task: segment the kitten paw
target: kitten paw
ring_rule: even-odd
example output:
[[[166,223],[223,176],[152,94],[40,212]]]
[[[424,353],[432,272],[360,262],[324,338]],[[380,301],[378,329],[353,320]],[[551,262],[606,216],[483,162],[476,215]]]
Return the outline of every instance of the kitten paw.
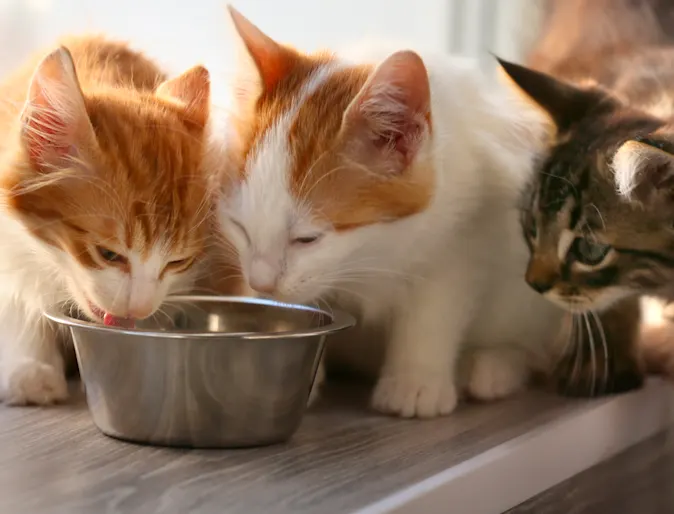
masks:
[[[6,404],[15,406],[26,405],[48,405],[65,401],[68,396],[68,389],[64,373],[50,365],[31,359],[27,359],[22,361],[3,366],[3,399]]]
[[[372,399],[372,405],[374,409],[386,414],[396,415],[405,418],[430,418],[450,414],[456,407],[458,400],[456,389],[453,383],[446,377],[427,377],[415,375],[399,376],[382,376],[377,383]]]
[[[308,407],[314,406],[321,396],[321,390],[326,380],[326,376],[325,367],[322,359],[319,364],[313,384],[310,393],[308,401]]]
[[[470,396],[478,400],[491,401],[505,398],[521,390],[525,387],[528,377],[526,364],[520,356],[507,351],[491,350],[479,350],[474,353],[467,386],[467,391]]]

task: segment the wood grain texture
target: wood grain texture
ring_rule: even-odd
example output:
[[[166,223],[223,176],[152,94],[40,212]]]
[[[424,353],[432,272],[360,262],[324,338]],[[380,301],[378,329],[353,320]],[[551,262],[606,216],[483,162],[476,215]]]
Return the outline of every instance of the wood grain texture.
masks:
[[[49,512],[80,513],[230,513],[234,514],[279,513],[345,513],[354,511],[521,434],[537,426],[567,414],[577,408],[577,402],[539,392],[530,392],[508,401],[487,406],[468,405],[449,418],[431,421],[406,421],[382,417],[367,410],[363,392],[330,390],[324,403],[307,415],[298,433],[285,445],[254,449],[225,451],[203,450],[181,450],[140,446],[109,439],[96,430],[82,401],[52,409],[0,408],[0,512],[30,514]]]
[[[674,431],[670,430],[648,440],[556,486],[513,509],[509,510],[507,514],[668,514],[674,513]]]

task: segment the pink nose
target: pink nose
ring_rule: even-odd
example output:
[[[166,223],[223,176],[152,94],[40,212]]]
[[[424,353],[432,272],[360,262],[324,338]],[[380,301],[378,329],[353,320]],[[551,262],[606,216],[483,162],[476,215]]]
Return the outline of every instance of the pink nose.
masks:
[[[263,294],[270,294],[275,292],[277,288],[278,276],[277,268],[271,264],[267,259],[256,258],[252,261],[249,276],[249,284],[252,289]]]
[[[276,281],[266,280],[261,280],[258,278],[254,278],[250,277],[249,284],[252,289],[260,293],[267,294],[271,294],[275,292],[276,288]]]

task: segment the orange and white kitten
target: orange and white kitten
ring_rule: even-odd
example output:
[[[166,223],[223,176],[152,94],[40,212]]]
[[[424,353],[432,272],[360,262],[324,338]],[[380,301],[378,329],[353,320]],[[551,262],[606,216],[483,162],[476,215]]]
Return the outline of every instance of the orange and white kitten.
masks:
[[[452,413],[461,387],[479,399],[494,399],[510,395],[524,386],[537,353],[543,351],[560,323],[562,311],[540,299],[522,280],[528,254],[520,231],[517,208],[519,191],[531,166],[533,142],[525,139],[536,122],[503,87],[490,88],[474,64],[459,59],[428,56],[407,50],[352,58],[327,53],[306,55],[275,42],[235,11],[231,11],[244,56],[238,88],[238,100],[226,146],[230,168],[224,179],[218,215],[222,229],[240,257],[242,271],[252,290],[287,301],[312,302],[323,298],[359,315],[363,323],[390,325],[386,354],[372,403],[380,411],[407,417],[429,417]],[[459,384],[456,360],[467,349],[468,382]]]
[[[0,381],[2,398],[9,404],[48,404],[66,399],[67,393],[59,331],[41,316],[42,309],[57,302],[69,302],[92,320],[147,317],[153,313],[169,293],[190,286],[195,262],[204,249],[204,220],[208,211],[207,184],[201,166],[209,104],[209,74],[203,67],[196,67],[169,81],[151,61],[120,43],[86,37],[69,40],[41,60],[32,62],[0,85],[0,96],[4,103],[0,118]]]

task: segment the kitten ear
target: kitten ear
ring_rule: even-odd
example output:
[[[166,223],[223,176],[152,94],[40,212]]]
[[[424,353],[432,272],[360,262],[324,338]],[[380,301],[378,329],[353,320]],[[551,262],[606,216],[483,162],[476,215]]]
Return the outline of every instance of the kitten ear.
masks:
[[[179,103],[185,108],[187,117],[190,122],[201,127],[205,126],[208,120],[210,103],[210,75],[208,71],[205,67],[199,65],[192,68],[182,74],[159,85],[155,94],[160,97],[164,97]]]
[[[614,157],[612,163],[618,193],[626,199],[639,202],[646,205],[669,203],[674,208],[674,144],[664,139],[647,137],[628,141],[621,145]]]
[[[355,146],[356,151],[365,152],[379,159],[384,158],[384,172],[391,174],[401,174],[409,165],[415,156],[425,135],[429,132],[431,119],[430,86],[426,68],[420,56],[411,51],[400,51],[391,55],[378,67],[346,110],[343,121],[343,131]],[[369,162],[362,155],[358,160],[362,162]]]
[[[560,130],[567,129],[571,124],[584,116],[590,108],[603,98],[600,92],[593,90],[585,90],[558,80],[549,75],[496,57],[502,70],[510,80],[510,85],[541,108],[549,115]]]
[[[237,81],[240,95],[245,96],[252,93],[257,96],[262,91],[268,91],[272,89],[286,76],[297,61],[296,53],[274,41],[230,5],[228,5],[228,10],[240,43],[240,56],[242,60],[239,80]]]
[[[21,114],[21,140],[32,164],[41,171],[47,171],[60,165],[77,151],[76,144],[84,142],[82,138],[93,134],[71,53],[64,47],[60,47],[44,58],[38,66],[30,82],[27,101]]]

